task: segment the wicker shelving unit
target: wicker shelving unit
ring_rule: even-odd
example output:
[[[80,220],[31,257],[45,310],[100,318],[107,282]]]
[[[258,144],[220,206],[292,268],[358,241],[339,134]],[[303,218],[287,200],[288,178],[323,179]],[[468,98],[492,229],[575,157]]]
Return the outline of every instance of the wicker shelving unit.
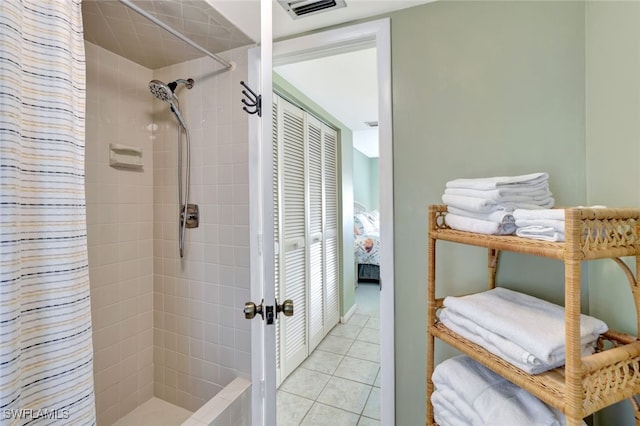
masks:
[[[601,336],[598,342],[598,350],[592,355],[581,358],[580,343],[580,285],[581,263],[593,259],[611,258],[621,267],[630,284],[637,314],[638,327],[640,331],[640,287],[637,276],[620,257],[635,256],[636,272],[640,271],[640,209],[574,208],[565,210],[565,242],[546,242],[513,236],[481,235],[449,229],[444,220],[447,210],[446,205],[431,205],[429,209],[428,257],[427,346],[427,425],[434,424],[433,409],[430,400],[434,387],[431,377],[434,370],[434,347],[436,338],[449,344],[565,414],[569,426],[580,426],[583,418],[607,406],[624,399],[630,399],[635,411],[636,425],[640,426],[640,343],[639,337],[611,330]],[[531,375],[451,331],[438,321],[437,311],[442,308],[443,298],[436,298],[436,242],[440,240],[488,248],[488,289],[496,286],[496,273],[500,251],[508,251],[546,257],[563,261],[565,268],[565,278],[566,366],[540,374]]]

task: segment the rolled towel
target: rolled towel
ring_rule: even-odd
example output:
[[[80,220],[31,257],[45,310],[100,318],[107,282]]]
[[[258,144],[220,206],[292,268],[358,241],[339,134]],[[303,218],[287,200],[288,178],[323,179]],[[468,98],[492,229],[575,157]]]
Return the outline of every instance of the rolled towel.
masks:
[[[447,408],[454,405],[450,399],[458,398],[462,400],[473,409],[474,417],[468,419],[468,425],[512,426],[516,425],[539,426],[560,426],[566,424],[566,419],[558,410],[547,405],[523,389],[509,382],[502,377],[465,355],[460,355],[444,361],[437,365],[432,376],[433,383],[440,394],[435,400],[439,401],[445,399],[443,406]],[[444,391],[451,390],[455,392],[454,397]],[[457,416],[462,416],[467,411],[459,411]],[[461,406],[460,402],[454,406]]]
[[[458,215],[453,213],[447,213],[445,216],[445,222],[450,228],[474,233],[500,235],[508,235],[513,234],[516,230],[515,222],[510,220],[503,222],[496,222]],[[505,214],[504,218],[509,218],[511,217]]]
[[[506,339],[490,330],[482,327],[476,323],[457,313],[448,309],[443,309],[439,314],[439,319],[447,328],[474,343],[482,347],[493,354],[505,360],[524,371],[530,374],[538,374],[561,366],[565,364],[565,356],[564,351],[553,353],[549,363],[545,363],[523,348],[513,341]],[[593,353],[597,336],[592,341],[585,343],[581,348],[581,356],[587,356]]]
[[[514,176],[506,176],[482,178],[463,178],[451,180],[446,183],[446,188],[464,188],[480,190],[489,190],[523,184],[533,185],[548,181],[549,174],[542,172],[537,173]]]
[[[564,357],[565,349],[565,311],[563,307],[535,297],[500,287],[483,292],[460,297],[447,296],[444,300],[444,306],[502,337],[514,342],[545,364],[552,364],[556,358],[560,356]],[[581,346],[593,341],[601,334],[608,330],[607,325],[599,319],[585,315],[581,315]]]
[[[565,241],[565,236],[564,232],[558,231],[552,227],[544,226],[527,226],[525,227],[518,227],[515,232],[516,235],[520,237],[550,242],[561,242]]]

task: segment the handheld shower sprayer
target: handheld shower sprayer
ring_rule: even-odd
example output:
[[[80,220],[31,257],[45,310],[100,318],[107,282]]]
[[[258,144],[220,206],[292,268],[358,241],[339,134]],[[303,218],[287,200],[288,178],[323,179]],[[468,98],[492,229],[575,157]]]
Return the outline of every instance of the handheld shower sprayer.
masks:
[[[178,203],[180,212],[179,225],[179,251],[181,259],[184,255],[185,233],[187,223],[189,200],[190,172],[190,135],[185,121],[180,111],[178,98],[175,93],[175,91],[179,84],[183,84],[190,90],[194,84],[194,80],[190,78],[188,79],[178,79],[170,83],[166,84],[158,80],[153,80],[149,82],[149,88],[152,94],[157,98],[162,101],[168,102],[171,110],[179,122],[178,131],[178,184],[179,198]],[[186,135],[186,169],[184,191],[182,181],[183,175],[182,166],[182,129]]]

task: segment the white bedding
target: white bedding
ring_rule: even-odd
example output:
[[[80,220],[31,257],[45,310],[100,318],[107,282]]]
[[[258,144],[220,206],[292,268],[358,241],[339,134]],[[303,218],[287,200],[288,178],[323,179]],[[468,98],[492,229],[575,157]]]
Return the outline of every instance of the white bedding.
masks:
[[[365,264],[380,265],[379,218],[377,211],[370,212],[359,212],[354,215],[354,250],[356,263],[361,264]]]

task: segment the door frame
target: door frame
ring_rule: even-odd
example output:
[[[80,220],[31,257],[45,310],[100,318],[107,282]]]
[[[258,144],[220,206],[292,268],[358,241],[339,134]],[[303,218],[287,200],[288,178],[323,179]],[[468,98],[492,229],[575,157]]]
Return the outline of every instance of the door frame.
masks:
[[[394,290],[393,150],[392,131],[390,18],[377,20],[329,30],[277,42],[271,46],[272,58],[260,58],[260,48],[251,49],[249,53],[249,83],[255,87],[259,81],[261,67],[284,64],[375,46],[377,54],[379,131],[379,169],[381,264],[380,271],[381,286],[380,303],[381,421],[383,426],[393,426],[395,422],[395,377]],[[262,282],[258,277],[269,268],[266,264],[273,263],[273,236],[265,235],[273,231],[273,227],[262,226],[272,208],[268,203],[273,201],[267,196],[265,181],[268,177],[265,168],[270,166],[271,152],[270,130],[260,128],[260,120],[249,119],[249,135],[262,135],[263,141],[249,144],[250,196],[250,229],[258,231],[251,231],[251,298],[257,302],[264,293]],[[263,386],[265,376],[272,372],[256,370],[267,368],[265,363],[256,361],[264,358],[267,343],[264,339],[263,328],[257,321],[252,330],[252,380],[254,387],[252,406],[254,425],[263,424],[265,417],[256,418],[257,413],[264,413],[262,406],[266,391]],[[261,86],[263,105],[262,125],[271,123],[272,82],[270,77],[262,77]]]

